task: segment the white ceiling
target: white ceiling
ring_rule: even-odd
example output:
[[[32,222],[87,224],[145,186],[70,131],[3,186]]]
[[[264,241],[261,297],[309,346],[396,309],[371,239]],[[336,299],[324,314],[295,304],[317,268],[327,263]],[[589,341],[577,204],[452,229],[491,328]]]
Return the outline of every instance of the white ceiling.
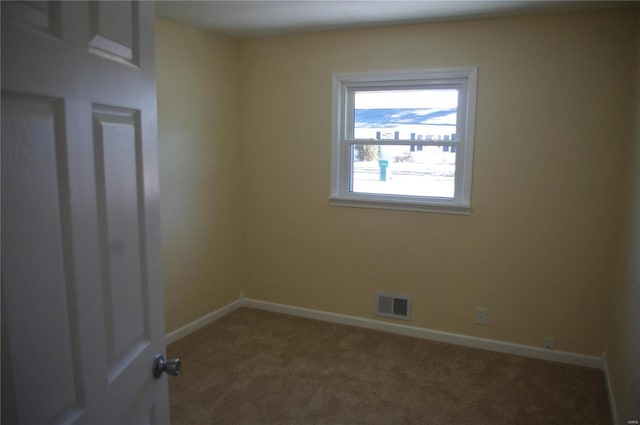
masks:
[[[157,1],[156,6],[156,14],[161,17],[235,37],[254,37],[280,34],[299,33],[344,28],[459,19],[547,12],[551,10],[570,10],[611,6],[614,2],[588,1],[489,0],[485,1],[439,0],[388,1],[364,0],[349,1],[335,0],[318,1],[314,0],[280,1],[248,1],[244,0],[222,1]]]

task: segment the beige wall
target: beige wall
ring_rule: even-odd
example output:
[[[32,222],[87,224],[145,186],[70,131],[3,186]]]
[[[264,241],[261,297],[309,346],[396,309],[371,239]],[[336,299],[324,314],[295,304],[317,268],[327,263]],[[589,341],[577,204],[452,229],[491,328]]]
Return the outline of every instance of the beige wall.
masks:
[[[414,296],[413,325],[537,346],[548,336],[556,339],[558,349],[600,356],[612,329],[609,300],[623,273],[622,208],[627,186],[632,123],[630,82],[634,80],[633,40],[636,22],[626,11],[468,21],[332,32],[237,41],[163,20],[157,22],[157,51],[164,277],[166,289],[167,331],[174,330],[235,299],[241,289],[251,298],[372,318],[374,290],[408,293]],[[479,78],[472,214],[465,216],[329,207],[331,77],[333,72],[464,66],[479,66]],[[489,307],[489,326],[473,324],[475,306]]]
[[[238,54],[237,43],[227,38],[164,20],[158,19],[156,23],[156,47],[160,168],[162,252],[165,289],[166,330],[174,330],[238,298],[240,283],[240,227],[238,188],[241,161],[237,147],[239,119],[237,64]]]
[[[630,86],[635,60],[631,44],[636,22],[626,11],[470,21],[332,32],[248,40],[240,43],[242,119],[240,140],[244,173],[243,200],[246,257],[242,260],[247,273],[242,287],[251,298],[371,318],[376,289],[413,294],[413,325],[541,347],[545,336],[556,338],[557,349],[601,356],[608,331],[610,286],[622,276],[621,209],[631,136]],[[331,76],[333,72],[465,66],[479,66],[476,139],[471,216],[465,216],[329,207]],[[489,307],[489,326],[473,324],[475,306]]]
[[[633,167],[629,180],[628,205],[629,214],[627,218],[628,228],[626,235],[625,244],[628,248],[627,255],[623,257],[626,261],[625,277],[612,290],[612,319],[607,347],[607,360],[616,401],[619,423],[640,419],[640,339],[640,6],[636,13],[637,19],[636,48],[635,109],[635,130],[632,155]]]
[[[635,130],[635,143],[633,180],[635,188],[634,192],[633,227],[633,245],[630,256],[631,270],[629,282],[630,290],[623,299],[627,302],[629,314],[626,325],[627,330],[626,334],[627,346],[625,352],[625,392],[622,418],[625,414],[628,419],[640,420],[640,363],[637,359],[640,359],[640,6],[637,6],[637,15],[636,60],[636,69]]]

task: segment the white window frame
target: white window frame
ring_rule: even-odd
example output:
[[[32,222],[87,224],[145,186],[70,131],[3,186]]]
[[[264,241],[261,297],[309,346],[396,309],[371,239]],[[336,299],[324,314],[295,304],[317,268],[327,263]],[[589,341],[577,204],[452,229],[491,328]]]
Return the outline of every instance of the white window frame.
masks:
[[[471,214],[471,194],[477,82],[477,67],[355,73],[333,73],[332,110],[331,180],[330,205],[335,206],[375,208],[460,214]],[[419,140],[365,140],[353,138],[353,123],[354,93],[359,90],[411,88],[420,89],[453,88],[459,89],[456,141],[450,142]],[[370,193],[357,193],[350,190],[351,169],[350,146],[354,144],[439,146],[451,145],[456,147],[456,170],[454,182],[455,189],[453,198],[380,194]]]

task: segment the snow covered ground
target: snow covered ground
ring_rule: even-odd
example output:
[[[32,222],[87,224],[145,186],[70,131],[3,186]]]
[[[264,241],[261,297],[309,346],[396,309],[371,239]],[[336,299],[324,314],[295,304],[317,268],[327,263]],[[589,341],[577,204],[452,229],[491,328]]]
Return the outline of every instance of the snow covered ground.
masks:
[[[455,153],[447,152],[442,152],[440,147],[425,147],[425,151],[411,152],[409,161],[403,162],[394,162],[390,160],[386,175],[386,181],[381,181],[381,171],[378,161],[353,161],[353,192],[438,197],[445,197],[452,198],[454,195]]]

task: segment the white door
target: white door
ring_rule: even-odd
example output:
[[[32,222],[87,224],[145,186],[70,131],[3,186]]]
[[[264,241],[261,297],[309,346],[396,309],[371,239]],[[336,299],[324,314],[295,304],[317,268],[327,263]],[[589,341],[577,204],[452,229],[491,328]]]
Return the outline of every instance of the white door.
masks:
[[[2,2],[2,137],[1,141],[2,213],[2,424],[132,424],[169,422],[166,374],[156,380],[151,371],[155,354],[165,350],[159,244],[157,136],[154,54],[154,5],[150,2],[55,2],[33,1],[16,3]]]

